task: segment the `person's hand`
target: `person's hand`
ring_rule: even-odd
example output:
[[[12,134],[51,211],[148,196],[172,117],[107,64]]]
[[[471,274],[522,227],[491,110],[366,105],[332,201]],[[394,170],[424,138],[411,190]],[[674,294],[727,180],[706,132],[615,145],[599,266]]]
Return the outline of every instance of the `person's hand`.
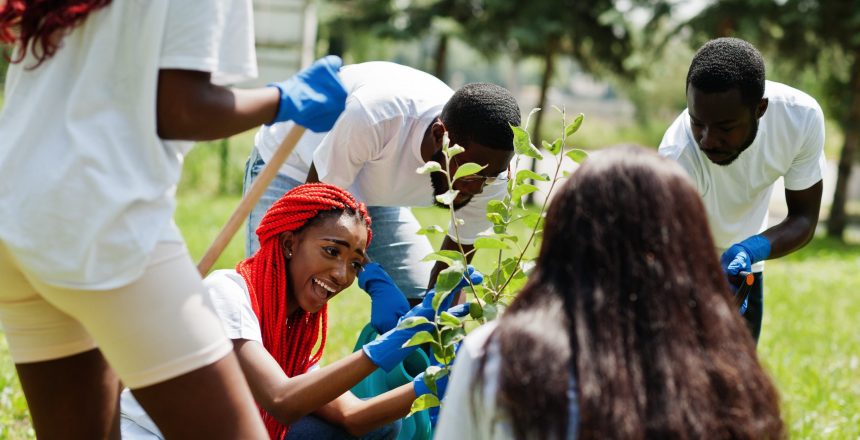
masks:
[[[347,93],[337,74],[342,64],[340,57],[330,55],[315,61],[312,65],[285,81],[269,84],[269,86],[276,87],[280,90],[280,99],[277,114],[269,125],[279,122],[290,120],[315,132],[324,132],[330,130],[339,116],[344,111]]]
[[[740,272],[751,272],[753,264],[763,260],[767,259],[771,251],[771,243],[767,238],[759,234],[750,237],[729,247],[722,255],[720,260],[723,270],[733,287],[740,285]]]
[[[378,263],[368,263],[358,275],[358,285],[371,297],[371,312],[370,325],[380,334],[385,333],[396,326],[400,318],[409,311],[409,303],[391,278]]]
[[[432,391],[425,381],[425,372],[422,372],[413,379],[413,387],[416,398],[428,394],[434,394],[441,403],[447,388],[450,373],[436,379],[435,385],[436,387],[436,393],[433,393]],[[428,417],[430,418],[431,426],[435,426],[438,418],[440,408],[439,406],[435,406],[428,409]]]
[[[362,349],[368,358],[375,364],[386,371],[390,371],[418,347],[417,346],[401,347],[416,334],[422,331],[430,331],[434,328],[432,323],[435,319],[435,312],[432,306],[433,299],[436,293],[432,288],[425,296],[422,302],[411,309],[401,318],[399,322],[412,318],[422,317],[431,322],[404,328],[395,328],[381,335],[375,340],[364,345]],[[476,270],[470,266],[461,281],[445,299],[439,307],[439,311],[452,311],[462,316],[468,313],[468,306],[464,305],[449,309],[457,292],[470,283],[470,279],[474,285],[483,282],[483,276]],[[464,277],[469,276],[469,281]]]

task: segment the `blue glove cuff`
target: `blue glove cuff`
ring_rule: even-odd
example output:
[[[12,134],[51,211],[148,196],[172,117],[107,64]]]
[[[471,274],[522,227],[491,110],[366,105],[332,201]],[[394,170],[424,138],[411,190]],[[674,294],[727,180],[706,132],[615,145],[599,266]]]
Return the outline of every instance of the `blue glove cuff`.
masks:
[[[760,234],[754,235],[742,241],[738,244],[746,249],[751,261],[751,264],[767,259],[770,255],[771,251],[771,243],[767,238]]]
[[[417,376],[413,380],[413,385],[416,398],[426,394],[432,393],[430,389],[424,381],[424,374],[423,372]]]

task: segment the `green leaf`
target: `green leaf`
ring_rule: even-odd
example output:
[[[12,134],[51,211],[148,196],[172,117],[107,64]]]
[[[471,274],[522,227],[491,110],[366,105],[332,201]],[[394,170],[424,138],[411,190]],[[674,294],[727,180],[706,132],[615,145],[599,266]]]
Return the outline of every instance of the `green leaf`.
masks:
[[[432,172],[442,171],[442,167],[438,162],[434,161],[428,161],[422,166],[416,169],[416,173],[421,174],[428,174]]]
[[[484,317],[487,321],[491,321],[495,319],[498,315],[498,309],[496,305],[492,304],[485,304],[484,309]]]
[[[435,199],[440,203],[450,206],[459,193],[459,190],[452,190],[450,189],[443,194],[436,196]]]
[[[415,233],[418,235],[432,235],[440,233],[443,233],[444,231],[440,226],[436,225],[432,225],[422,228]]]
[[[422,380],[424,382],[434,395],[438,395],[437,381],[442,378],[446,376],[448,373],[447,369],[444,369],[437,365],[431,365],[426,368]]]
[[[522,199],[522,197],[530,193],[537,191],[539,189],[535,186],[530,184],[523,184],[515,187],[515,188],[511,196],[513,200],[518,201]]]
[[[435,395],[431,394],[426,394],[416,398],[413,402],[411,406],[409,415],[431,408],[436,407],[440,405],[440,401]]]
[[[448,158],[454,157],[455,156],[465,151],[465,150],[462,146],[456,145],[455,146],[448,148],[447,153]]]
[[[496,213],[502,216],[505,221],[509,221],[511,214],[511,210],[506,204],[501,201],[497,200],[491,200],[487,203],[487,207],[486,209],[488,213]]]
[[[411,328],[423,324],[430,324],[430,322],[427,318],[420,316],[414,316],[401,320],[396,327],[397,330]]]
[[[559,138],[552,143],[547,142],[549,141],[543,141],[543,148],[549,152],[553,155],[557,155],[561,150],[563,145],[562,140]]]
[[[574,134],[579,129],[582,124],[584,118],[584,114],[580,113],[574,120],[574,121],[565,128],[565,136],[568,137]]]
[[[495,213],[487,213],[487,219],[495,225],[505,225],[505,221],[501,214]]]
[[[461,327],[457,327],[455,328],[450,328],[443,330],[441,336],[443,348],[452,347],[464,339],[466,335],[465,329]]]
[[[528,179],[532,179],[536,181],[542,181],[547,182],[551,179],[546,173],[539,174],[535,172],[528,169],[524,169],[520,170],[516,173],[516,181],[518,185],[523,183]]]
[[[508,249],[511,247],[500,239],[493,237],[479,237],[475,240],[474,245],[475,249]]]
[[[520,217],[528,228],[533,229],[540,223],[541,223],[542,217],[539,213],[533,213]]]
[[[542,156],[538,149],[531,143],[528,132],[519,127],[511,126],[514,133],[514,147],[516,153],[522,155],[540,160]]]
[[[482,166],[475,163],[470,162],[461,165],[458,167],[453,178],[454,181],[462,177],[475,174],[479,172],[487,166]]]
[[[437,361],[447,365],[453,362],[455,354],[453,346],[442,347],[437,344],[433,344],[431,347],[431,352]]]
[[[574,148],[564,154],[575,162],[579,164],[583,163],[588,157],[588,153],[580,149]]]
[[[459,319],[447,311],[442,311],[439,316],[439,321],[443,326],[450,327],[459,327],[461,323]]]
[[[441,250],[429,254],[420,261],[440,261],[450,266],[456,261],[462,262],[461,264],[465,265],[465,258],[461,252],[453,250]]]
[[[449,267],[443,270],[438,274],[435,286],[435,295],[432,302],[433,309],[438,311],[439,306],[444,299],[459,283],[463,276],[465,269],[465,265],[459,261],[454,261]]]
[[[475,319],[479,319],[483,317],[483,309],[481,305],[477,301],[473,301],[468,303],[470,304],[469,308],[469,314],[471,318]]]
[[[427,331],[420,331],[412,336],[407,342],[402,345],[402,348],[405,348],[426,343],[432,343],[438,345],[438,342],[435,341],[431,333]]]

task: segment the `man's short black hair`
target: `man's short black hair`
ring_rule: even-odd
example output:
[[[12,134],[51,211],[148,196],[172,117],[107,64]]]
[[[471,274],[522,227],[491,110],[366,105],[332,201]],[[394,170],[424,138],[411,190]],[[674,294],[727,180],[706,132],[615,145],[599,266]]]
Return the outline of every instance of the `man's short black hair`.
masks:
[[[691,85],[701,92],[708,93],[721,93],[737,88],[741,94],[743,102],[750,105],[755,105],[763,98],[765,85],[765,66],[760,52],[748,42],[735,38],[718,38],[708,42],[699,49],[692,60],[688,73],[686,83],[687,89]]]
[[[444,107],[441,114],[441,119],[448,131],[451,139],[463,143],[475,143],[497,150],[513,151],[513,132],[509,125],[519,126],[521,121],[520,110],[515,99],[507,89],[493,84],[483,83],[470,83],[457,90]]]

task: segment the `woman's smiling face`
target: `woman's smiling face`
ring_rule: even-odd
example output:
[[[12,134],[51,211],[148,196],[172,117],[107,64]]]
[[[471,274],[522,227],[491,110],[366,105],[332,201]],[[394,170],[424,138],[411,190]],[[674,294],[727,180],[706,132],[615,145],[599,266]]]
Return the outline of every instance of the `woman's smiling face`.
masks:
[[[367,241],[367,229],[360,217],[344,212],[339,215],[329,216],[325,215],[302,229],[297,233],[289,232],[282,234],[281,241],[287,261],[288,283],[288,312],[291,314],[299,308],[311,313],[319,311],[327,301],[352,284],[365,261],[365,249]]]

